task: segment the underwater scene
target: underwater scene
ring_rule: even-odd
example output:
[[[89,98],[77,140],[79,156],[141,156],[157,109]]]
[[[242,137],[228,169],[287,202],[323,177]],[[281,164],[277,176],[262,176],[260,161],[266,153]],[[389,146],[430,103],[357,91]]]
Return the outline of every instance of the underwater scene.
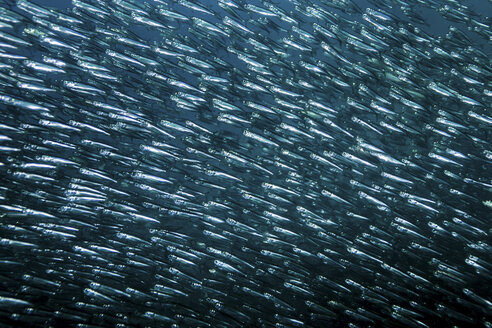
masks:
[[[0,0],[0,327],[276,327],[388,327],[392,328],[475,327],[492,328],[492,1],[483,0]]]

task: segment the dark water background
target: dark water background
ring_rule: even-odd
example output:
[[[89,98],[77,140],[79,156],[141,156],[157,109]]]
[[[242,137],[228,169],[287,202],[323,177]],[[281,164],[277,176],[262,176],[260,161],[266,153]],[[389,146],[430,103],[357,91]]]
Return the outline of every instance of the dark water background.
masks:
[[[422,295],[415,295],[424,309],[427,307],[434,309],[435,304],[447,304],[452,303],[455,311],[459,313],[465,313],[470,318],[481,317],[480,321],[481,327],[486,326],[483,322],[491,319],[484,316],[484,312],[490,315],[490,308],[488,312],[469,304],[465,302],[459,303],[454,298],[454,294],[448,292],[444,289],[437,289],[432,292],[426,291],[422,291]],[[448,31],[450,23],[432,11],[427,9],[422,9],[421,13],[428,23],[427,25],[416,24],[426,33],[434,37],[444,37]],[[111,282],[123,291],[128,287],[145,290],[149,288],[150,282],[145,280],[150,278],[159,273],[159,269],[153,268],[147,272],[139,273],[124,280]],[[389,263],[415,263],[415,265],[409,265],[409,267],[419,267],[419,259],[411,255],[398,252],[398,250],[410,242],[407,240],[400,240],[396,238],[391,240],[394,251],[391,253],[385,253],[385,261]],[[78,236],[81,240],[100,239],[113,235],[114,231],[110,216],[101,218],[102,227],[98,231],[99,236],[92,235],[92,231],[83,232]],[[170,221],[164,224],[167,229],[171,231],[178,231],[185,234],[189,231],[191,236],[190,245],[195,245],[200,242],[200,238],[204,237],[188,227],[180,221]],[[371,285],[375,276],[379,277],[377,272],[369,272],[359,267],[353,266],[351,274],[351,278],[362,284]],[[467,288],[472,290],[486,299],[491,294],[486,290],[490,287],[490,281],[485,281],[478,277],[474,280],[465,281]],[[226,129],[229,135],[237,136],[237,141],[239,144],[243,143],[245,138],[241,135],[241,129],[233,127],[229,127],[217,126],[204,119],[204,123],[212,132],[223,133]],[[147,42],[162,42],[161,37],[157,34],[141,26],[135,25],[130,27],[131,31]],[[446,238],[442,244],[449,247],[448,258],[445,260],[449,263],[456,263],[459,267],[466,251],[463,249],[453,249],[453,243]],[[66,306],[70,309],[70,301],[80,296],[73,291],[78,289],[70,287],[65,291],[59,291],[55,304],[61,307]],[[476,12],[492,14],[492,2],[484,0],[480,1],[469,0],[460,2],[469,5],[472,10]],[[116,179],[121,174],[125,174],[125,168],[119,167],[112,167],[110,162],[106,163],[102,161],[98,163],[98,168]],[[160,310],[170,316],[172,315],[172,311],[166,313],[166,304],[154,304],[154,307],[142,305],[145,303],[145,297],[141,300],[137,300],[135,306],[137,308],[136,312],[143,312],[155,309]],[[44,6],[61,9],[71,8],[71,1],[32,0],[35,3]],[[36,301],[36,305],[43,309],[35,313],[39,317],[49,317],[53,308],[43,308],[43,303],[50,303],[50,298],[46,296],[40,296]],[[469,164],[471,176],[477,178],[490,177],[490,171],[486,171],[484,166],[477,164]],[[141,142],[138,138],[133,139],[127,136],[119,139],[120,144],[113,144],[117,148],[122,146],[126,149],[131,149],[133,145],[136,151]],[[359,222],[345,222],[342,230],[350,230],[353,236],[363,233],[367,225],[359,224]],[[490,210],[482,206],[475,206],[471,204],[466,208],[476,216],[485,220],[490,216]],[[470,39],[474,42],[473,46],[491,56],[491,43],[485,43],[470,33]],[[245,67],[244,63],[235,59],[222,49],[219,49],[216,55],[236,67]],[[352,297],[353,303],[360,307],[367,306],[370,310],[373,305],[368,304],[363,300],[364,292],[353,292]],[[306,305],[302,298],[297,298],[295,294],[287,294],[291,297],[290,304],[301,312],[306,309]],[[162,119],[168,119],[166,108],[152,105],[148,110],[153,112],[154,117]],[[457,319],[452,317],[442,321],[438,318],[434,318],[426,322],[429,327],[436,327],[449,324]],[[88,321],[96,326],[115,326],[116,319],[114,322],[106,318],[97,317]],[[117,75],[128,77],[128,79],[138,82],[142,77],[140,72],[134,72],[121,70],[116,72]],[[367,210],[366,215],[375,221],[371,222],[377,226],[380,222],[385,220],[385,216],[376,211]],[[206,19],[213,23],[220,21],[212,19],[207,15],[203,15],[184,8],[180,7],[180,13],[190,16],[192,15]],[[128,190],[136,195],[133,201],[138,204],[143,203],[147,200],[143,195],[139,195],[139,190],[132,186],[128,186]],[[150,323],[143,320],[129,320],[131,326],[158,326],[162,324],[155,321]],[[75,265],[68,265],[67,270],[73,270],[77,275],[79,270],[83,272],[87,273],[93,264],[87,261],[84,269]],[[130,232],[135,235],[143,237],[148,234],[146,227],[135,226]],[[205,6],[223,14],[227,14],[212,1],[198,1]],[[265,317],[272,317],[277,308],[268,305],[258,304],[260,310],[265,305]],[[227,285],[222,283],[217,285],[217,289],[228,291],[232,294],[236,292],[234,284]],[[190,84],[195,85],[197,80],[196,76],[189,74],[183,73],[182,80],[189,81]],[[380,326],[397,327],[405,327],[404,323],[397,323],[394,321],[383,321]],[[205,199],[213,199],[214,193],[205,187],[196,190],[205,194]],[[240,245],[236,244],[222,246],[229,247],[229,252],[233,254],[242,252]],[[85,164],[89,166],[98,161],[98,159],[89,157],[80,159],[80,163]],[[15,285],[14,279],[11,271],[4,275],[7,286],[10,284]],[[324,273],[327,276],[333,276],[335,280],[341,280],[336,275],[340,274],[339,271],[327,269]],[[283,8],[287,11],[291,11],[293,7],[291,3],[278,1],[279,7]],[[47,270],[42,263],[33,263],[32,272]],[[393,281],[387,281],[387,284],[392,286],[394,290],[398,290],[400,283],[396,275]],[[337,326],[347,326],[350,320],[346,318],[339,322],[333,320],[330,325]],[[342,13],[334,9],[332,10],[351,20],[361,19],[360,15],[353,15]],[[279,39],[280,35],[277,31],[271,31],[271,34],[264,34],[265,39]],[[31,49],[29,53],[30,58],[40,60],[40,52],[36,49]],[[44,245],[42,240],[37,243],[42,247],[56,249],[50,240],[46,240]],[[68,169],[60,173],[60,179],[76,174],[75,170],[71,171]],[[483,130],[476,133],[486,140],[490,140],[490,131]],[[319,270],[316,262],[303,264],[314,272]],[[484,189],[481,194],[474,194],[480,199],[488,199],[491,195]],[[54,319],[50,321],[53,325],[62,327],[67,321]],[[363,10],[367,7],[373,7],[369,2],[363,1],[356,2]],[[251,150],[251,155],[254,156],[262,154],[262,149],[258,147]],[[334,295],[332,300],[349,303],[351,299],[340,296],[339,300]],[[189,299],[181,300],[183,304],[194,304],[195,300],[192,294]],[[121,313],[131,316],[131,311],[126,304],[125,307],[121,309]],[[231,318],[229,322],[231,327],[238,327],[242,325],[238,322]],[[86,275],[80,274],[79,282],[85,282],[86,279],[91,279],[91,275]],[[297,246],[303,248],[304,246],[309,247],[310,243],[306,240],[305,243],[297,241]],[[309,25],[312,25],[313,21],[307,20],[298,26],[302,28]],[[309,323],[313,326],[324,326],[320,322],[313,319]],[[129,82],[125,91],[132,96],[131,82]],[[478,322],[466,323],[460,322],[459,328],[468,325],[472,326]],[[67,121],[71,118],[66,114],[60,113],[59,117]],[[194,115],[181,114],[180,119],[194,118]],[[10,318],[7,322],[5,326],[19,324]],[[147,250],[152,255],[158,257],[159,250]],[[207,274],[203,266],[203,272],[199,271],[196,272],[197,277]],[[183,324],[182,327],[196,327],[201,325],[196,324]],[[465,24],[457,23],[452,23],[453,25],[458,26],[465,30],[466,28]],[[234,96],[237,103],[241,103],[241,95],[238,94]],[[402,153],[405,147],[409,148],[415,145],[408,145],[401,142]],[[33,326],[42,326],[44,321],[40,320],[36,323],[32,323]],[[397,16],[402,15],[398,8],[391,13]],[[237,302],[237,299],[230,299],[231,304],[226,304],[225,306],[231,305],[231,308],[235,308],[232,303]],[[4,318],[9,309],[0,309]],[[423,185],[416,190],[426,190],[429,186]],[[313,51],[311,60],[315,61],[317,53]],[[271,288],[282,289],[282,285],[276,286],[272,285]],[[382,311],[382,314],[390,318],[390,313]],[[251,1],[252,4],[261,5],[260,1]],[[9,291],[4,289],[2,295],[7,296]],[[364,327],[364,323],[352,326],[354,327]],[[56,250],[53,250],[52,258],[56,258]],[[409,291],[402,288],[401,290],[403,295]],[[29,123],[31,119],[26,115],[25,121]],[[80,140],[75,137],[71,141],[75,143]],[[108,137],[107,142],[114,142],[114,139]],[[110,312],[114,310],[119,313],[118,307],[114,307]],[[188,33],[186,29],[182,28],[182,34]],[[380,146],[377,140],[373,140],[376,146]],[[28,320],[22,324],[29,327]],[[465,154],[468,149],[459,149]],[[39,271],[33,266],[40,265]],[[32,118],[33,123],[37,121],[37,118]],[[445,307],[442,314],[445,318]],[[387,304],[384,306],[390,306],[395,304]],[[309,171],[303,174],[310,175]],[[262,281],[267,286],[268,282]],[[344,179],[348,177],[340,177],[340,179]],[[268,321],[267,326],[272,324]],[[291,326],[286,323],[285,327]],[[134,91],[132,95],[137,95]],[[421,142],[425,145],[425,140]],[[183,184],[187,183],[183,179]],[[69,324],[74,324],[71,320]],[[78,119],[84,119],[79,116]],[[368,179],[372,177],[367,175]],[[378,310],[373,309],[375,313]],[[238,172],[239,175],[244,173]],[[229,315],[233,316],[234,312]],[[244,19],[248,18],[244,15]],[[452,256],[456,256],[455,260]],[[250,323],[252,327],[255,325]]]

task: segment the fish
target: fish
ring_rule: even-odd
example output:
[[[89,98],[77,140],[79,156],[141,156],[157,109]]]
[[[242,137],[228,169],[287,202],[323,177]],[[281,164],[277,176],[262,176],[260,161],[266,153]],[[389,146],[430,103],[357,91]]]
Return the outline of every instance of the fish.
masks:
[[[333,1],[165,0],[79,0],[52,2],[36,0],[0,1],[0,268],[1,272],[0,323],[4,326],[69,326],[92,327],[135,326],[210,327],[383,327],[492,326],[492,247],[490,243],[492,196],[490,17],[492,5],[486,1],[342,0]]]

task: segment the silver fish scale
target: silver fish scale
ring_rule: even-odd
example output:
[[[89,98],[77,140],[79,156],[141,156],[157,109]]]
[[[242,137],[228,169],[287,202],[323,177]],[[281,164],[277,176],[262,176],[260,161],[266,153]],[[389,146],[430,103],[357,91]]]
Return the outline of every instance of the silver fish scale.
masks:
[[[164,327],[492,327],[492,248],[490,244],[492,193],[490,18],[492,5],[486,1],[337,0],[321,1],[172,0],[78,0],[56,2],[57,8],[36,0],[0,1],[0,267],[1,271],[0,318],[1,326]]]

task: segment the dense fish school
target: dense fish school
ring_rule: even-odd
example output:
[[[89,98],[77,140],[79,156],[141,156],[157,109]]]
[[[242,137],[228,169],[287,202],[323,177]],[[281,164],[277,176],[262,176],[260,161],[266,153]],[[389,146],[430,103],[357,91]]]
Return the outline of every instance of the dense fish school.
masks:
[[[492,132],[491,5],[485,0],[358,0],[219,0],[211,2],[186,0],[76,0],[56,8],[44,6],[50,1],[0,0],[0,326],[56,327],[492,327],[492,254],[491,250]],[[439,33],[435,23],[446,29]]]

